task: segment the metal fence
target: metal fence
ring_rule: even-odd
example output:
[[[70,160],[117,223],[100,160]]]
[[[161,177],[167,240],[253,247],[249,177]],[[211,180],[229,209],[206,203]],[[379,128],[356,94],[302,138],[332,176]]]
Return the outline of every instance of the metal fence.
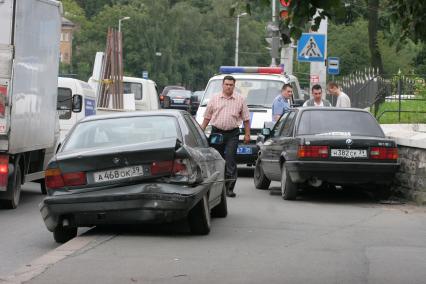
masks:
[[[350,98],[352,107],[359,108],[369,108],[373,110],[375,115],[378,119],[386,113],[398,113],[398,121],[401,121],[401,113],[426,113],[426,109],[423,109],[421,105],[415,109],[403,109],[404,102],[413,101],[426,102],[426,96],[418,93],[418,86],[425,86],[425,81],[415,75],[397,74],[384,78],[380,76],[377,69],[371,68],[362,71],[357,71],[352,74],[340,78],[335,81]],[[393,106],[389,109],[384,109],[379,107],[386,102],[390,102],[397,103],[397,107]],[[334,106],[336,103],[336,97],[327,94],[327,98]]]

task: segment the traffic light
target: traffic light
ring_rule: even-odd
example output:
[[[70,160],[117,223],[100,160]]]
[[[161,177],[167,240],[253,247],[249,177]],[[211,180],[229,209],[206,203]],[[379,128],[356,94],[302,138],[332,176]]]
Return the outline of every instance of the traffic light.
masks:
[[[280,1],[279,13],[279,17],[283,20],[287,19],[289,14],[289,7],[291,3],[291,0],[280,0],[279,3]]]

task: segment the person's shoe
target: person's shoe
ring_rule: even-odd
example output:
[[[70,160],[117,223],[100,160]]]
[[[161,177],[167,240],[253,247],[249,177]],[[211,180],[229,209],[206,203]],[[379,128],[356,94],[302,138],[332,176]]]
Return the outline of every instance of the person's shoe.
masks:
[[[232,190],[228,190],[226,194],[228,197],[236,197],[236,195]]]

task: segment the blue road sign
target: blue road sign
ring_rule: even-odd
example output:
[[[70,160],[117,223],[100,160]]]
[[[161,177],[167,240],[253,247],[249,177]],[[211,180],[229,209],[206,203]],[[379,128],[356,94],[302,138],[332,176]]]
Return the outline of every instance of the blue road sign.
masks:
[[[339,62],[339,58],[337,57],[328,57],[327,62],[328,67],[327,70],[328,74],[333,75],[338,75],[340,72]]]
[[[300,62],[323,62],[326,57],[325,51],[326,37],[324,34],[308,33],[303,33],[298,42],[297,51],[297,60]]]
[[[144,79],[148,79],[148,71],[143,71],[142,74],[142,78]]]

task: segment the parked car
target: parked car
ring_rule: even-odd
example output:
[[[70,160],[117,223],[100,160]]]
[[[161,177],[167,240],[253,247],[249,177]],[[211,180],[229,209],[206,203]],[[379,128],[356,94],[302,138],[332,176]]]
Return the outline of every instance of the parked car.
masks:
[[[224,182],[224,172],[225,162],[217,151],[210,147],[207,139],[199,126],[188,112],[173,110],[163,111],[133,112],[87,117],[78,122],[65,139],[55,156],[48,165],[45,179],[48,195],[41,203],[41,214],[48,229],[52,232],[56,241],[62,243],[76,236],[78,227],[85,227],[103,224],[133,224],[149,222],[169,222],[187,217],[191,232],[195,234],[208,234],[210,230],[210,212],[213,217],[227,217],[227,207]],[[214,139],[220,143],[220,135]]]
[[[306,184],[318,187],[323,183],[346,186],[351,185],[374,185],[377,191],[385,189],[391,181],[399,165],[397,145],[395,141],[386,137],[376,119],[367,111],[356,109],[350,109],[308,107],[294,109],[284,114],[272,128],[264,128],[258,139],[259,153],[254,174],[254,184],[257,189],[268,189],[271,180],[281,181],[281,191],[283,199],[296,199],[299,185]]]
[[[191,107],[192,105],[191,111],[193,115],[195,115],[198,109],[202,98],[204,93],[204,91],[194,91],[191,100]]]
[[[192,108],[191,101],[193,95],[192,91],[188,90],[170,90],[167,94],[167,96],[170,100],[170,105],[166,108],[175,109],[185,110],[190,113],[192,112]]]
[[[185,87],[177,85],[168,85],[170,86],[165,86],[160,95],[159,96],[160,104],[162,108],[164,105],[164,97],[167,96],[168,92],[171,90],[185,90]]]

